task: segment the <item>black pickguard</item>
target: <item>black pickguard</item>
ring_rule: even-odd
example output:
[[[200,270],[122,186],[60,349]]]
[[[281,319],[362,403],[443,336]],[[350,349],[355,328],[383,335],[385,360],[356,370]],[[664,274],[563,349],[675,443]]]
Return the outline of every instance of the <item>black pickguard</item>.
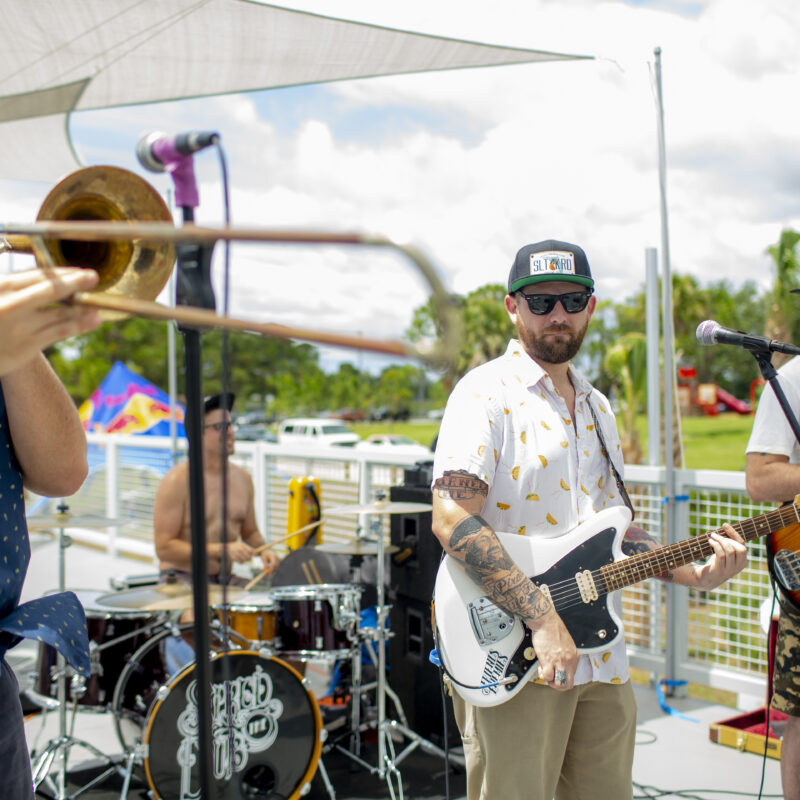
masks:
[[[599,599],[586,603],[580,600],[580,594],[574,575],[585,570],[592,572],[615,561],[612,548],[618,529],[611,527],[599,532],[564,556],[548,570],[531,578],[536,585],[547,585],[555,595],[553,599],[556,609],[579,650],[597,648],[612,643],[619,633],[619,629],[610,614],[607,606],[608,596],[603,585],[596,585]],[[523,624],[524,634],[522,642],[512,656],[506,674],[521,677],[537,662],[532,647],[531,630]],[[568,588],[570,589],[570,601],[559,601],[558,596]],[[569,585],[554,589],[554,585],[562,582]],[[526,650],[528,655],[534,655],[533,659],[526,658]]]

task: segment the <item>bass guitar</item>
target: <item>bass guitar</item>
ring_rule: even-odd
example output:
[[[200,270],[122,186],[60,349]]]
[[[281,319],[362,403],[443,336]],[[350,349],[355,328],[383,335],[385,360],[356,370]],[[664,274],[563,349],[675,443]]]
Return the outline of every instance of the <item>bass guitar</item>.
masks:
[[[708,532],[678,543],[628,557],[622,555],[621,542],[632,517],[624,505],[604,510],[560,537],[536,538],[498,532],[500,541],[519,568],[549,597],[582,655],[608,649],[622,634],[622,621],[614,607],[613,594],[623,588],[713,554]],[[439,567],[434,590],[434,622],[438,655],[457,692],[475,706],[494,706],[513,698],[536,673],[537,655],[532,645],[532,633],[522,620],[500,609],[466,573],[460,561],[446,554]],[[747,542],[800,522],[800,506],[792,504],[731,525]]]

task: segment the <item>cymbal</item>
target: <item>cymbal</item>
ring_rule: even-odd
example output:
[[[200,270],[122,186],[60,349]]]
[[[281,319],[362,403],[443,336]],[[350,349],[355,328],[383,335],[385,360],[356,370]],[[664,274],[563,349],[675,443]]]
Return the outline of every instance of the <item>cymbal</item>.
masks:
[[[365,504],[347,505],[325,510],[325,515],[338,515],[367,513],[384,514],[419,513],[432,510],[432,505],[423,503],[405,502],[393,502],[381,500]]]
[[[114,608],[132,608],[145,611],[167,611],[189,609],[193,604],[193,592],[191,586],[181,583],[169,583],[156,586],[148,586],[108,593],[97,598],[97,604]],[[208,587],[208,605],[219,605],[222,601],[222,586],[213,585]],[[238,587],[226,587],[226,600],[230,602],[241,600],[248,593]]]
[[[358,556],[368,555],[373,556],[378,555],[378,545],[376,542],[357,539],[350,542],[344,542],[326,543],[316,546],[315,550],[329,553]],[[385,545],[383,549],[385,555],[399,551],[399,547],[392,545]]]
[[[48,515],[35,515],[27,518],[27,527],[30,532],[70,527],[79,527],[93,529],[104,529],[108,527],[125,525],[128,521],[113,518],[94,515],[73,515],[67,512]]]

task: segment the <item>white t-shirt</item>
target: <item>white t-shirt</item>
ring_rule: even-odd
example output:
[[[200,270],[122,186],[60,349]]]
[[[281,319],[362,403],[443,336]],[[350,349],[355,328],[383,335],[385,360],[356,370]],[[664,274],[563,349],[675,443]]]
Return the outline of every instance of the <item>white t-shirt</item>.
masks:
[[[481,515],[495,531],[553,537],[567,532],[603,508],[624,504],[607,460],[602,452],[588,405],[589,396],[618,473],[624,472],[616,421],[607,398],[595,389],[570,364],[570,375],[576,391],[575,423],[547,373],[529,357],[517,340],[511,340],[504,355],[471,371],[460,380],[450,395],[440,429],[434,462],[434,483],[447,471],[465,471],[477,476],[490,487]],[[624,637],[606,651],[580,657],[575,684],[591,682],[623,683],[629,675]]]
[[[791,464],[800,464],[800,446],[789,424],[771,385],[767,384],[763,389],[756,411],[750,438],[746,448],[747,453],[761,453],[787,456]],[[778,369],[778,381],[795,416],[800,415],[800,357],[795,357]]]

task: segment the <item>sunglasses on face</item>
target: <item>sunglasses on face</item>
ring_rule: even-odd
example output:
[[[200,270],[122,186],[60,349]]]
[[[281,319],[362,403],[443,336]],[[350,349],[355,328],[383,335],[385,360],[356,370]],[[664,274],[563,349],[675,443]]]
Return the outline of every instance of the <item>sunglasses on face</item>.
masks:
[[[592,291],[576,291],[560,294],[527,294],[519,291],[518,295],[525,299],[531,312],[535,315],[545,315],[550,313],[560,301],[565,311],[571,314],[580,312],[585,309],[592,294]]]
[[[215,431],[220,432],[226,431],[232,427],[232,423],[230,422],[221,421],[204,425],[204,429],[213,428]]]

